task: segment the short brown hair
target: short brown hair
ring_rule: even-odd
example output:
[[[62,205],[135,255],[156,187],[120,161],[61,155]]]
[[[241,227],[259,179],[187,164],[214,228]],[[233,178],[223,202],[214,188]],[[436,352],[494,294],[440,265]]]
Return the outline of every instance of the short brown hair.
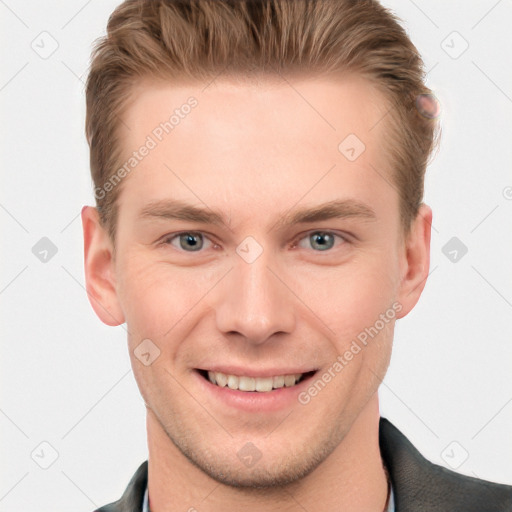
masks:
[[[398,190],[403,234],[407,233],[422,203],[425,171],[431,154],[438,140],[439,128],[436,116],[425,115],[424,100],[418,109],[418,99],[433,98],[432,92],[424,84],[425,75],[422,59],[395,15],[374,0],[125,0],[109,17],[106,36],[96,42],[86,86],[86,134],[90,149],[90,165],[101,222],[115,243],[117,201],[121,186],[105,187],[120,165],[121,149],[118,134],[120,119],[136,83],[143,79],[209,81],[220,75],[247,76],[256,72],[263,75],[272,73],[313,75],[323,73],[354,72],[366,78],[382,92],[389,106],[388,114],[384,120],[389,131],[388,161],[392,170],[392,184]]]

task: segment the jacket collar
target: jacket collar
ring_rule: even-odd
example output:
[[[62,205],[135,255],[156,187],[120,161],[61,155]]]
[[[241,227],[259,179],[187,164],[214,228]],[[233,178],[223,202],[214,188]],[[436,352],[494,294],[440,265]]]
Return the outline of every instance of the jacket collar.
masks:
[[[379,431],[379,441],[382,458],[389,471],[394,491],[395,507],[396,512],[452,512],[460,509],[466,512],[479,512],[483,511],[502,512],[512,512],[512,486],[487,481],[460,474],[433,463],[426,459],[396,427],[388,420],[381,417]]]

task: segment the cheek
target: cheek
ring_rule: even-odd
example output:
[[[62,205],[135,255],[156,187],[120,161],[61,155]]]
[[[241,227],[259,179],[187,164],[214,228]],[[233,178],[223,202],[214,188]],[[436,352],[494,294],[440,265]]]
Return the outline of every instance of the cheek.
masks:
[[[302,275],[296,280],[297,294],[303,301],[328,328],[326,334],[328,338],[346,342],[366,327],[373,325],[378,318],[390,308],[394,300],[396,287],[393,268],[391,262],[384,261],[384,256],[371,255],[369,257],[351,261],[350,265],[344,265],[327,270],[323,269],[310,275]]]
[[[117,294],[123,310],[129,330],[134,337],[161,339],[176,325],[181,322],[200,300],[215,281],[215,277],[208,274],[199,273],[190,268],[177,268],[163,262],[149,261],[147,257],[141,255],[128,258],[120,263],[118,267]]]
[[[143,258],[131,257],[120,261],[116,270],[117,274],[117,294],[132,338],[155,338],[160,335],[164,324],[168,324],[171,320],[171,312],[175,311],[176,305],[172,301],[177,301],[177,294],[172,293],[172,284],[163,279],[158,265],[152,262],[147,262]]]

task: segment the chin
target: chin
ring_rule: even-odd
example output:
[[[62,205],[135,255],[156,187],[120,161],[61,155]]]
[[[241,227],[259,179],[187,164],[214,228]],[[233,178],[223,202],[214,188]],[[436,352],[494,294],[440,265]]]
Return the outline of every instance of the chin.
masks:
[[[240,468],[241,464],[239,461],[231,463],[226,461],[225,463],[220,462],[212,463],[204,460],[200,461],[189,459],[197,467],[211,478],[216,481],[227,486],[247,490],[251,489],[258,490],[268,490],[274,488],[281,488],[296,482],[310,473],[319,465],[321,461],[310,463],[303,461],[296,463],[284,462],[268,463],[258,462],[257,467],[251,468]]]
[[[323,441],[312,442],[307,440],[297,439],[297,449],[281,448],[285,451],[281,453],[269,447],[261,452],[254,447],[251,449],[260,454],[260,459],[246,467],[243,461],[238,456],[232,457],[225,457],[230,448],[218,446],[213,449],[205,449],[197,444],[196,446],[173,439],[173,442],[186,458],[201,471],[217,482],[233,488],[248,490],[270,490],[274,488],[281,488],[294,483],[305,477],[315,470],[336,448],[337,443],[333,436],[326,435]]]

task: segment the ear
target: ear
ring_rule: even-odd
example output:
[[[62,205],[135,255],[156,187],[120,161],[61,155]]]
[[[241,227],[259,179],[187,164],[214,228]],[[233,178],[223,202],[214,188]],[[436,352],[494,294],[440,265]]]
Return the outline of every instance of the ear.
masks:
[[[81,214],[84,239],[84,258],[86,289],[91,305],[98,317],[106,324],[110,326],[116,326],[124,323],[125,319],[117,297],[115,282],[115,278],[113,258],[113,245],[107,232],[100,223],[98,212],[96,208],[89,206],[83,206]]]
[[[409,235],[405,241],[400,257],[401,279],[399,290],[398,300],[402,306],[402,310],[397,314],[397,318],[403,318],[411,311],[418,301],[426,283],[429,271],[430,261],[430,245],[431,235],[432,213],[431,208],[427,205],[423,203],[420,207],[416,218],[413,222]]]

